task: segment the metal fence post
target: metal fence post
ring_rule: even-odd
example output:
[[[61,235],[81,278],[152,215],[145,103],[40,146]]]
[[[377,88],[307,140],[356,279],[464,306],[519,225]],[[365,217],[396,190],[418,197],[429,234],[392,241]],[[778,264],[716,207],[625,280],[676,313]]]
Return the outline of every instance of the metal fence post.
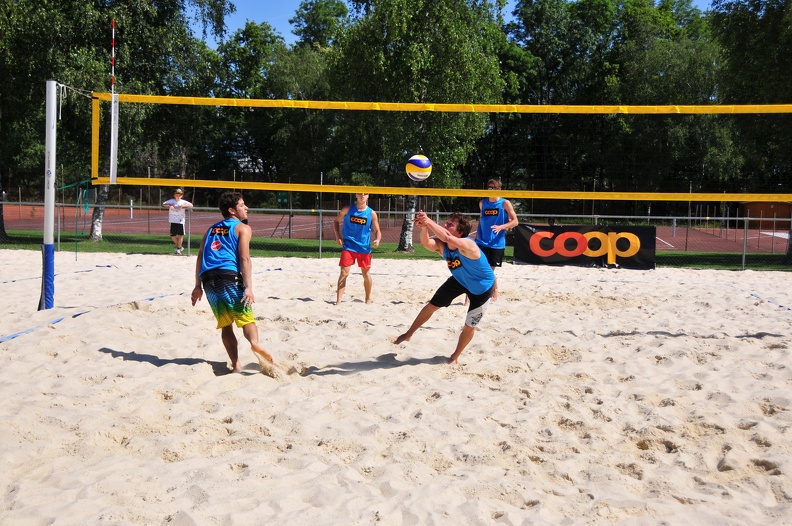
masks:
[[[743,241],[742,264],[742,270],[746,270],[746,259],[748,240],[748,235],[749,227],[748,229],[749,222],[749,218],[745,216],[744,223],[744,237]]]
[[[187,214],[186,224],[187,228],[186,232],[187,242],[187,255],[190,256],[191,254],[190,250],[191,244],[191,227],[192,211],[192,207],[188,207],[186,210]]]

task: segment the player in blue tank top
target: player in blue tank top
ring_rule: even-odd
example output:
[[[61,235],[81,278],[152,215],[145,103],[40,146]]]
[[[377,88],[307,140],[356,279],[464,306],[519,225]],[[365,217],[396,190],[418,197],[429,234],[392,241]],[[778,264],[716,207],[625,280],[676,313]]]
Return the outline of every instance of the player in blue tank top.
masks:
[[[372,257],[372,247],[377,248],[380,242],[381,234],[377,214],[368,205],[369,194],[358,193],[354,204],[341,209],[333,224],[337,244],[342,247],[342,251],[339,263],[341,269],[337,285],[337,292],[336,305],[340,304],[344,294],[347,280],[353,263],[357,261],[363,277],[366,304],[372,303],[371,295],[373,282],[370,272]],[[374,240],[370,240],[373,232]]]
[[[476,238],[476,243],[481,249],[494,272],[496,267],[501,267],[506,246],[506,235],[507,231],[517,226],[519,221],[510,200],[495,196],[490,196],[479,201],[480,211],[480,218]],[[487,186],[487,190],[502,190],[502,185],[499,179],[489,179]],[[492,301],[496,301],[498,297],[498,285],[496,280],[492,297]]]
[[[456,364],[460,355],[473,338],[475,331],[487,308],[494,288],[495,274],[476,243],[469,236],[473,225],[463,214],[453,213],[442,227],[430,219],[424,212],[420,210],[414,221],[421,229],[421,244],[427,249],[438,253],[446,260],[451,276],[435,293],[431,299],[421,310],[406,333],[399,336],[393,341],[396,345],[410,340],[413,334],[441,307],[448,307],[454,299],[465,293],[469,299],[469,306],[463,329],[459,336],[455,350],[448,360],[448,364]],[[435,237],[429,237],[430,231]]]
[[[202,298],[204,290],[209,304],[217,321],[217,328],[221,330],[221,339],[231,362],[231,370],[236,373],[241,372],[242,366],[238,353],[238,344],[233,325],[241,328],[259,362],[262,372],[271,376],[276,374],[272,366],[273,358],[258,342],[259,336],[252,309],[255,298],[253,291],[252,264],[249,247],[253,229],[246,223],[248,216],[248,209],[240,192],[227,191],[220,195],[218,207],[224,218],[210,227],[202,239],[196,263],[195,284],[191,297],[193,307]]]

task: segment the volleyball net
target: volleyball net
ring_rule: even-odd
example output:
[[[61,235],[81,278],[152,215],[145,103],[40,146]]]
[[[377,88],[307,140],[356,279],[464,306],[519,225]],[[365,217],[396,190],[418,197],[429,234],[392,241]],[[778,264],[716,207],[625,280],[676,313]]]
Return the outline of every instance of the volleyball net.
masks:
[[[294,183],[283,181],[270,182],[217,179],[195,179],[152,177],[136,174],[109,176],[117,170],[111,161],[107,175],[100,175],[101,103],[196,106],[273,109],[395,112],[551,114],[606,115],[731,115],[792,114],[792,104],[754,105],[586,105],[444,104],[288,100],[161,96],[93,92],[92,100],[91,182],[95,185],[114,185],[144,187],[174,187],[215,188],[280,192],[296,192],[350,194],[361,192],[382,195],[402,195],[481,198],[488,190],[464,188],[440,188],[424,186],[372,186]],[[538,200],[632,201],[687,202],[748,202],[763,203],[792,202],[792,193],[674,192],[639,192],[597,191],[595,183],[591,191],[563,190],[503,189],[496,194],[511,199]],[[115,125],[119,125],[119,119],[114,119]]]

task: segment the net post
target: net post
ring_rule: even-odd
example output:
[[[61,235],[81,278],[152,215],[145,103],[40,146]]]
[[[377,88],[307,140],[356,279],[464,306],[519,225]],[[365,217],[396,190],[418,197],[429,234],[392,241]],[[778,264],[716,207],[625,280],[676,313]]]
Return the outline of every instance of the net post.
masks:
[[[746,209],[744,220],[743,237],[742,260],[742,270],[746,269],[747,250],[749,229],[750,211]]]
[[[54,303],[54,211],[56,176],[56,136],[57,82],[49,79],[46,83],[46,119],[45,142],[45,171],[44,184],[45,188],[44,211],[44,222],[42,252],[42,286],[38,310],[51,309]]]

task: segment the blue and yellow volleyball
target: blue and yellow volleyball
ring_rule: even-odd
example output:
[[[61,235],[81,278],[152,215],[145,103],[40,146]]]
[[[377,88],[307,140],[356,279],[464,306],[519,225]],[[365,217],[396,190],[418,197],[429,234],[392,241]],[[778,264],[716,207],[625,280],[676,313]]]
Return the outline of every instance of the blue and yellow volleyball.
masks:
[[[409,178],[414,181],[419,182],[423,181],[431,175],[432,167],[431,161],[425,155],[413,155],[408,161],[406,165],[406,172]]]

